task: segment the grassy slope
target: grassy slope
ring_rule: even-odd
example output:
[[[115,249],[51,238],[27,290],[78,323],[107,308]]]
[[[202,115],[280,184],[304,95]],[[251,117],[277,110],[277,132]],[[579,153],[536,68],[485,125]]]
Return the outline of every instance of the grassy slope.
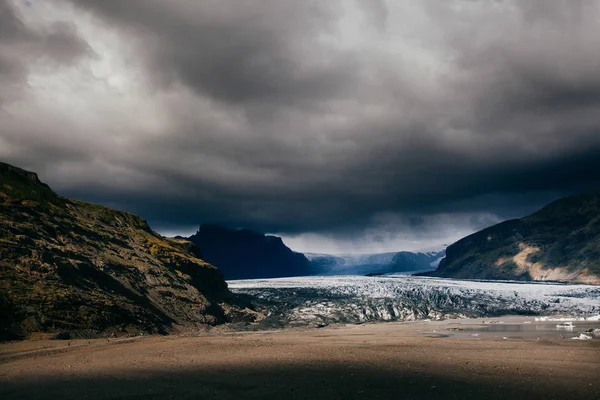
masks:
[[[128,331],[165,332],[183,325],[216,324],[227,321],[231,315],[241,315],[228,303],[232,297],[219,270],[201,260],[198,248],[189,242],[164,238],[152,231],[144,220],[132,214],[96,205],[60,197],[47,186],[39,182],[36,175],[5,164],[0,164],[0,312],[0,334],[9,337],[25,336],[32,331],[88,330],[98,332],[115,330]]]

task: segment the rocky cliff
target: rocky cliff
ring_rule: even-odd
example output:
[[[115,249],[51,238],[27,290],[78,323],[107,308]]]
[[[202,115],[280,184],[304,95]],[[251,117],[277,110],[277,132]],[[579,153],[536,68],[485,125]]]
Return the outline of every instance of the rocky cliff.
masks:
[[[226,279],[248,279],[286,277],[312,275],[311,264],[303,254],[294,252],[286,246],[279,237],[263,234],[245,229],[231,229],[214,225],[201,225],[197,233],[188,239],[200,247],[204,259],[222,270]]]
[[[501,223],[466,237],[447,248],[446,255],[435,272],[428,274],[432,276],[473,279],[543,280],[600,284],[600,194],[590,194],[560,199],[550,204],[530,216]]]
[[[129,213],[58,196],[33,173],[0,162],[0,339],[26,338],[30,333],[38,331],[87,336],[104,333],[166,333],[186,327],[218,324],[237,318],[253,318],[252,313],[238,308],[219,270],[201,259],[199,249],[189,241],[164,238],[150,229],[143,219]]]

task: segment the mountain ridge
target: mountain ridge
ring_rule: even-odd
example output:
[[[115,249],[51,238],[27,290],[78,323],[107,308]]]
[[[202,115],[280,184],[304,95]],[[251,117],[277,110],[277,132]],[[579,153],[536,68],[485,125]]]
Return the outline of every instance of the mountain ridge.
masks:
[[[431,276],[472,279],[548,280],[553,281],[600,284],[600,194],[592,193],[559,199],[550,203],[531,215],[522,218],[505,221],[470,235],[449,246],[445,257],[436,271],[426,274]]]

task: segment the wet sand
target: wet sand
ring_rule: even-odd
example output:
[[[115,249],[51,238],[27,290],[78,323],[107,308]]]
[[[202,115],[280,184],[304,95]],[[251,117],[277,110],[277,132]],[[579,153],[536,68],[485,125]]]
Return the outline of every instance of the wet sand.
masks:
[[[371,324],[323,328],[239,333],[220,330],[193,336],[148,337],[118,342],[102,340],[72,342],[68,348],[65,342],[51,341],[13,343],[0,346],[0,399],[16,399],[210,399],[497,399],[513,398],[554,399],[600,399],[600,340],[576,340],[519,333],[506,335],[501,329],[494,333],[486,332],[482,323],[490,319],[435,322]],[[516,325],[525,321],[505,319],[504,323]]]

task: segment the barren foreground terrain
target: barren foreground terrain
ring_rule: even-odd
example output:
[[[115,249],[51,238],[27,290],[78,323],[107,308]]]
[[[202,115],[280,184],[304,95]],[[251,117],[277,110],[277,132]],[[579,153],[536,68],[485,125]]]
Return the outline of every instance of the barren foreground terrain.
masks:
[[[322,328],[241,333],[217,331],[192,336],[145,337],[133,340],[49,341],[11,343],[0,346],[0,399],[11,399],[202,399],[206,398],[225,399],[480,399],[526,398],[531,399],[600,399],[600,340],[572,340],[569,335],[539,338],[532,332],[522,335],[518,332],[479,335],[482,321],[459,321],[371,324]],[[55,347],[50,350],[34,350],[48,346]]]

